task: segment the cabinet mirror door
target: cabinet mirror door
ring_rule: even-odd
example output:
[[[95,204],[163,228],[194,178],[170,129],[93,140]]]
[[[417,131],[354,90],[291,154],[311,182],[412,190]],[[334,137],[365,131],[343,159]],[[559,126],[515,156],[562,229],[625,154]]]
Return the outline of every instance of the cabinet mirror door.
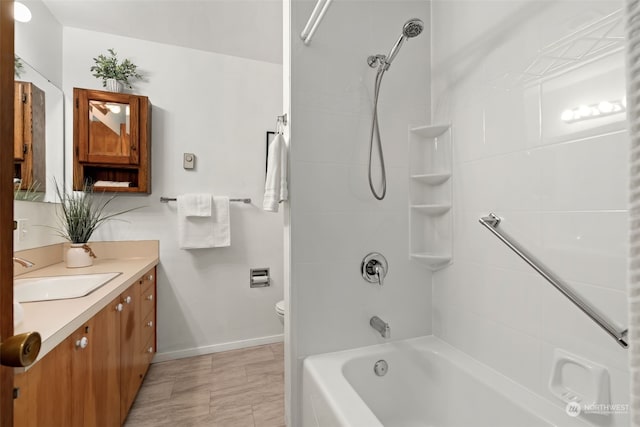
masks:
[[[139,112],[138,98],[124,94],[83,91],[77,100],[80,132],[79,149],[78,157],[80,162],[112,164],[122,164],[137,165],[139,161],[139,130],[137,125]]]

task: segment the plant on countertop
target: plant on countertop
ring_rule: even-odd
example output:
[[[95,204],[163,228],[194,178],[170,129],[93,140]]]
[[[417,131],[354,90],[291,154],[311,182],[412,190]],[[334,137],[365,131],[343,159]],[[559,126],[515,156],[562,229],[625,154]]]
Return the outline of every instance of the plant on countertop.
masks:
[[[96,201],[92,186],[86,183],[85,184],[82,191],[67,193],[64,189],[60,189],[57,182],[55,182],[56,192],[60,202],[59,218],[60,224],[57,230],[59,235],[72,243],[79,244],[87,243],[96,229],[106,221],[110,220],[117,216],[141,208],[139,207],[131,208],[113,213],[109,213],[105,210],[111,202],[115,199],[116,194],[106,198],[106,201],[100,200]]]
[[[90,68],[94,77],[102,79],[104,88],[105,86],[106,88],[108,79],[114,79],[122,83],[128,87],[132,88],[129,78],[134,78],[139,79],[143,77],[137,72],[137,66],[128,59],[118,62],[117,54],[112,48],[107,50],[111,56],[105,56],[104,54],[100,54],[97,58],[93,58],[95,65]]]

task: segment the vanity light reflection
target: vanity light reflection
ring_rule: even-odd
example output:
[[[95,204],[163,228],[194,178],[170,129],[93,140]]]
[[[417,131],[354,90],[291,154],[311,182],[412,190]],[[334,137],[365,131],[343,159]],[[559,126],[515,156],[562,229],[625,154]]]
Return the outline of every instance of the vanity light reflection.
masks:
[[[571,123],[602,117],[608,116],[619,113],[622,113],[626,111],[626,97],[624,97],[620,100],[611,101],[603,100],[596,104],[587,105],[583,105],[570,109],[564,110],[561,115],[561,120],[567,123]]]

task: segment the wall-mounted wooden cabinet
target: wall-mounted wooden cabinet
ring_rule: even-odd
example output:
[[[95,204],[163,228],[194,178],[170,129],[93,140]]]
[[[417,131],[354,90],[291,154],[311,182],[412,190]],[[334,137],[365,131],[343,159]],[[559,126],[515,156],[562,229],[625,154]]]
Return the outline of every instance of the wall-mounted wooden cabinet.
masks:
[[[32,83],[16,81],[14,85],[15,89],[14,98],[14,170],[13,177],[16,183],[16,189],[44,191],[46,186],[45,166],[46,162],[45,147],[46,134],[45,111],[45,93]]]
[[[143,96],[94,90],[74,88],[74,190],[82,190],[85,183],[93,185],[96,191],[151,193],[151,105],[147,97]]]

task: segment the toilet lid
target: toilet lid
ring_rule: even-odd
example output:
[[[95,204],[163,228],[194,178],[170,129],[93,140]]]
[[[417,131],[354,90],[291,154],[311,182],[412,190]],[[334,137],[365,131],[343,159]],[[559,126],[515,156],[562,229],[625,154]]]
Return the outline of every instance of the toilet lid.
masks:
[[[285,313],[285,309],[284,300],[277,302],[275,306],[276,312],[280,314],[284,314]]]

